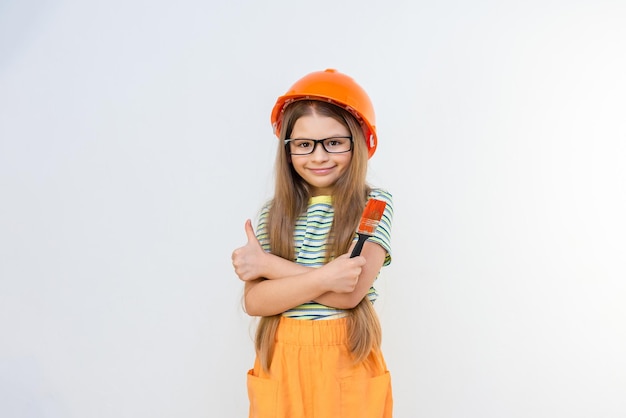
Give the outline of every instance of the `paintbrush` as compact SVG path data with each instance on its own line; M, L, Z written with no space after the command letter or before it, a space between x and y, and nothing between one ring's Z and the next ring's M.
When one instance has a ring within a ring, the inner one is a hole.
M350 256L352 258L360 255L363 246L366 240L373 235L378 225L386 207L386 202L374 199L370 199L367 204L364 210L357 230L358 240Z

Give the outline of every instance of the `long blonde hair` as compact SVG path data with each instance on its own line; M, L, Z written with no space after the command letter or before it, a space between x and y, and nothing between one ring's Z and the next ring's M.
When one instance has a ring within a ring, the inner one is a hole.
M289 260L295 260L293 242L296 218L305 212L310 198L309 186L294 170L283 140L290 136L296 121L302 116L314 114L331 117L348 128L353 139L352 156L348 170L337 180L333 192L334 219L330 230L326 256L327 262L349 250L363 209L367 201L370 189L366 182L368 154L363 131L359 123L350 112L332 104L313 100L302 100L290 104L285 110L276 160L276 174L275 193L268 216L268 231L271 253ZM349 310L347 322L348 344L355 362L359 362L368 357L372 350L380 348L382 332L377 314L368 298L364 297L356 307ZM274 349L276 331L280 320L280 314L261 318L256 331L255 346L262 366L267 372L270 367Z

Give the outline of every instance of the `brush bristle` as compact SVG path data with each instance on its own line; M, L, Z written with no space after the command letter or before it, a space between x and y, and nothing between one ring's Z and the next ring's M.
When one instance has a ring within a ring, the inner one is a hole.
M386 206L386 202L374 199L370 199L367 204L363 212L357 232L360 234L373 235L373 234L381 219L384 212Z

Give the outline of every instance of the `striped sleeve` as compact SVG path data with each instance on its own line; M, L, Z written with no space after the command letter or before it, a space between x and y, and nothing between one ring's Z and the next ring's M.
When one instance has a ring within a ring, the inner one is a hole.
M270 246L268 230L267 226L270 204L268 201L262 208L257 220L256 236L265 252L270 252Z
M391 262L391 230L393 218L393 204L392 195L388 192L381 189L373 189L370 194L370 198L380 200L386 202L386 206L382 217L378 226L375 231L373 236L368 239L368 241L377 243L386 250L387 253L384 261L383 266L388 266Z

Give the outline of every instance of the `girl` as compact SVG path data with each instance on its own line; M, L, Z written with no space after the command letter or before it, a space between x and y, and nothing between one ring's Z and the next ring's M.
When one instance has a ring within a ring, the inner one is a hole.
M256 358L254 368L248 372L248 391L250 403L250 417L311 418L388 418L393 414L390 377L380 350L381 340L380 323L372 305L377 297L373 284L382 266L390 263L390 231L393 211L390 193L366 185L367 162L376 150L377 142L373 107L365 91L349 77L334 70L310 73L296 82L286 94L278 99L272 112L271 121L279 140L276 164L275 197L262 209L255 235L250 220L246 221L247 244L233 252L232 259L236 274L245 284L244 301L247 314L261 317L255 337ZM363 210L369 197L385 201L387 206L376 232L365 244L360 256L350 258L349 253L356 239L355 233Z

